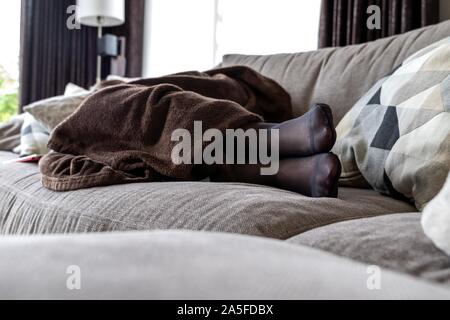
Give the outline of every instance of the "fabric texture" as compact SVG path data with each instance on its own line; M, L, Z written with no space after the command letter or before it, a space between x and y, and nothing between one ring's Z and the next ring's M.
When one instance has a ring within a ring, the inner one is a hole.
M261 122L263 118L270 122L284 121L292 117L290 97L278 84L246 67L231 67L202 73L192 72L151 79L146 79L123 85L118 85L103 89L92 95L79 107L75 113L54 130L48 147L54 150L40 161L43 186L58 191L66 191L92 187L126 183L171 180L201 180L209 176L211 167L193 164L195 153L203 150L191 152L192 163L175 164L171 158L173 147L179 142L171 140L173 132L178 129L186 129L193 135L195 121L202 121L203 131L213 128L223 133L228 129L240 128L251 123ZM209 142L202 142L203 149Z
M199 232L159 232L135 232L103 234L33 237L4 237L0 243L0 284L0 299L160 299L202 300L207 299L231 300L320 299L450 299L449 287L437 285L381 269L382 283L380 290L367 290L368 266L305 247L290 245L284 242L243 236ZM81 290L67 290L68 266L79 266L82 275Z
M444 251L450 256L450 173L443 188L437 196L428 204L424 210L421 221L424 232L435 244L438 247Z
M331 106L333 110L334 121L337 125L341 119L362 96L379 80L388 74L408 57L429 45L450 36L450 20L440 24L412 31L408 33L383 39L368 43L340 48L329 48L307 53L280 54L261 56L232 54L224 56L221 66L246 65L274 80L284 87L291 96L294 116L300 116L307 112L313 103L325 103Z
M322 0L321 16L320 21L319 48L343 46L362 43L390 36L407 32L414 29L438 23L440 18L439 9L439 0L358 0L354 1L332 0ZM379 29L369 29L368 26L368 19L372 26L375 22L369 18L378 13L380 14ZM380 11L368 10L373 5L379 6Z
M401 196L413 200L420 211L441 190L450 168L450 37L420 51L408 59L390 75L378 82L352 109L337 126L337 142L333 150L340 158L342 165L341 183L346 186L361 186L361 180L365 180L377 191L394 196Z
M92 92L71 84L67 84L65 92L63 96L53 97L35 102L23 108L25 112L27 112L33 116L48 132L52 132L56 127L58 125L71 115Z
M414 207L408 204L379 194L371 190L341 188L339 199L326 198L320 199L310 198L291 192L263 186L232 183L184 182L164 182L131 184L85 189L63 193L50 191L42 186L38 165L17 163L5 165L1 164L16 157L13 153L0 152L0 230L0 234L24 234L72 233L167 229L182 229L236 233L281 239L286 239L313 228L340 221L399 212L414 212Z
M436 247L431 240L427 238L422 229L420 221L422 216L418 213L403 213L343 222L315 229L289 239L288 242L311 247L322 250L358 261L390 269L447 285L450 285L450 257Z
M20 145L20 135L21 130L24 120L24 115L17 115L12 118L8 121L0 124L0 151L12 151Z
M39 155L45 155L48 151L47 145L50 138L49 132L30 114L25 114L23 124L21 129L21 133L19 150L20 156L24 157L27 156L36 154Z

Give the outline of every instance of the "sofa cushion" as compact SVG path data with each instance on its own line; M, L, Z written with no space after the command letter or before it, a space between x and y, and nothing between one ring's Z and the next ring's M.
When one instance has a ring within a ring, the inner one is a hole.
M279 82L291 94L294 110L294 115L299 116L306 112L312 103L327 103L333 108L335 124L337 124L347 112L377 81L389 73L395 67L400 64L409 56L423 48L450 35L450 20L440 24L416 30L400 35L382 39L369 43L339 48L328 48L313 52L290 54L281 54L260 56L231 54L223 57L222 67L234 65L246 65Z
M252 299L266 300L281 299L450 299L449 287L440 286L382 269L381 286L380 290L367 290L367 266L309 248L288 244L284 242L245 236L185 231L155 231L151 232L133 232L102 234L25 237L4 237L0 243L0 299L207 299L233 300ZM81 271L80 285L82 290L68 290L66 285L68 277L67 270L74 276L76 271ZM203 319L194 315L193 319Z
M362 262L376 265L443 283L450 284L450 257L440 250L427 238L422 229L420 221L421 213L404 213L356 220L338 223L313 230L288 240L288 242L313 247Z
M170 183L153 183L131 184L81 190L63 193L53 192L43 187L40 180L41 176L36 165L15 163L0 166L0 233L7 234L60 233L166 229L182 229L229 232L282 239L286 239L300 233L316 227L344 220L398 212L409 212L414 209L410 204L384 197L373 191L361 189L340 189L340 199L312 199L290 192L267 187L242 184L227 184L200 182ZM12 154L0 153L0 161L14 158Z

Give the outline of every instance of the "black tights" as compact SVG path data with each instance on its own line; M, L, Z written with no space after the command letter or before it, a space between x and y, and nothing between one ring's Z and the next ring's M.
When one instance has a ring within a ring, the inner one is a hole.
M340 160L330 152L336 140L336 134L333 123L332 113L329 106L322 104L316 104L309 112L302 116L279 124L255 123L243 129L269 129L279 129L279 152L280 158L278 174L272 175L261 175L261 164L251 164L217 165L215 174L210 178L214 181L251 183L266 185L296 192L311 197L337 197L338 181L341 171Z

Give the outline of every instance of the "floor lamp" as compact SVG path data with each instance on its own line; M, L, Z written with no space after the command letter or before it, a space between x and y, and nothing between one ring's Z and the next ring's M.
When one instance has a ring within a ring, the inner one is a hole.
M77 21L84 25L98 28L98 42L100 44L103 36L102 32L104 27L111 27L120 25L125 22L125 0L77 0ZM97 60L97 83L101 82L101 75L102 55L98 51Z

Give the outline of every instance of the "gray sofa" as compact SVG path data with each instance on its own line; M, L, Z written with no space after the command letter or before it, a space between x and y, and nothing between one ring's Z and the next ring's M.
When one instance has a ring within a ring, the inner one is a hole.
M59 236L52 235L23 237L7 237L0 241L0 298L9 299L200 299L242 300L307 299L450 299L450 289L380 268L380 286L375 288L368 284L372 270L366 265L309 248L263 238L204 232L180 231L151 231L143 232L109 233ZM79 275L78 282L72 282L70 276Z
M372 190L340 188L338 199L313 199L279 189L243 184L221 184L205 182L132 184L59 193L42 188L38 166L31 164L1 164L17 156L4 150L0 154L0 234L5 235L0 244L0 279L6 286L0 287L0 297L14 298L21 297L45 298L50 297L86 298L101 297L178 298L449 298L450 258L438 249L425 237L420 226L420 214L411 204L381 195ZM295 114L301 116L313 102L329 103L333 108L336 124L362 95L376 82L411 54L432 43L450 36L450 20L440 24L367 44L320 50L316 52L262 56L226 55L221 66L247 65L281 83L292 96ZM63 276L52 271L70 261L86 265L92 287L77 296L58 287ZM365 282L367 275L365 266L359 263L381 266L387 279L382 291L368 291ZM38 265L43 274L42 278L26 275L30 265ZM100 275L103 269L112 277L121 270L123 275L110 282ZM157 290L150 289L139 283L139 277L145 277ZM110 295L98 291L105 281L111 285ZM334 276L333 284L325 270L337 270L342 276ZM120 232L115 234L74 235L74 233ZM186 255L195 251L200 242L202 246L197 255ZM131 288L128 296L119 288ZM89 258L100 256L98 265ZM254 239L254 236L275 239L271 240ZM219 235L211 232L230 233L235 235ZM165 258L156 264L156 256ZM172 229L185 231L158 231Z

